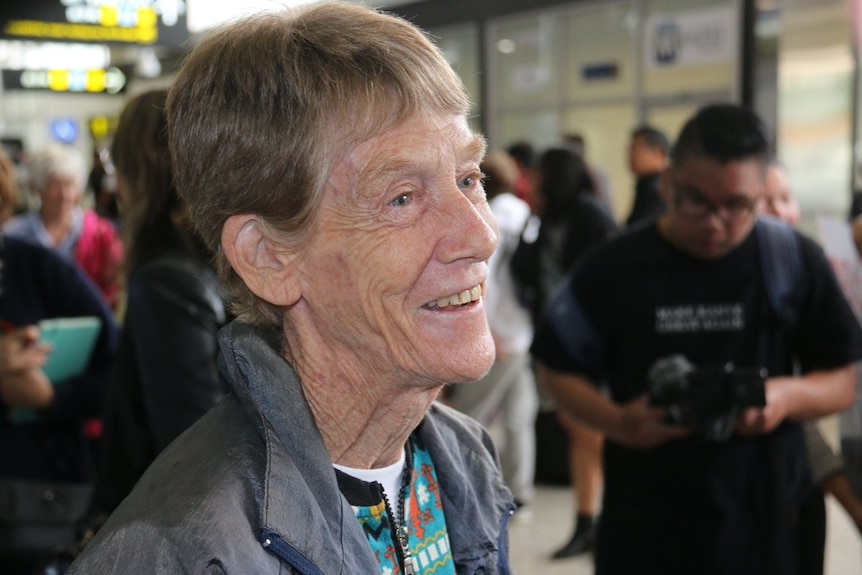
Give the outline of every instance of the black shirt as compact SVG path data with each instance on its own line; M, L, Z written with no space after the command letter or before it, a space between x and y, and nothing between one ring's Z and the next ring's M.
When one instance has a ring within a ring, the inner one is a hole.
M803 372L842 367L862 357L862 333L820 248L811 240L798 234L803 270L803 298L798 323L791 329L782 328L764 295L757 236L753 233L727 256L712 260L697 259L667 243L655 224L631 231L588 254L567 287L580 318L561 333L548 322L537 332L532 351L539 361L553 369L607 382L613 401L625 403L647 392L646 373L657 359L680 353L697 366L711 366L731 361L740 366L765 366L771 375L791 374L795 360ZM791 533L792 509L805 487L807 475L798 425L787 423L770 435L745 438L735 436L722 444L691 437L648 450L631 450L608 440L605 455L606 481L601 539L597 557L598 573L616 573L628 568L627 558L638 558L631 566L653 564L655 570L640 573L690 573L696 563L700 573L769 573ZM721 568L729 556L734 558L734 564Z

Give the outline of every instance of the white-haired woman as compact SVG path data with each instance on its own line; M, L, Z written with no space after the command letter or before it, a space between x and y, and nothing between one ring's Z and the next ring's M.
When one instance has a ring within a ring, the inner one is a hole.
M4 228L7 235L37 243L56 250L73 261L92 279L111 306L115 307L119 287L118 272L123 255L122 244L112 224L92 211L85 210L80 206L87 174L83 158L74 148L53 144L35 153L28 162L30 190L39 197L39 208L11 219Z

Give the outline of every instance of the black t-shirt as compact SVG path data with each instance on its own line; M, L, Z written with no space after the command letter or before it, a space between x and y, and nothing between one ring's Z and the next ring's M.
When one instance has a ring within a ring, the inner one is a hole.
M791 374L795 360L803 372L840 367L862 357L862 333L819 246L798 234L803 270L803 296L798 323L790 330L783 328L764 294L758 242L754 232L728 256L713 260L698 259L670 245L653 225L626 233L589 254L555 299L567 298L573 320L562 330L549 321L538 331L531 351L538 360L552 369L607 383L613 401L623 404L647 392L646 373L657 359L680 353L697 366L711 366L733 361L737 366L766 367L771 375ZM697 561L719 573L746 573L744 556L751 556L752 573L767 573L769 560L755 549L767 528L788 519L782 515L799 497L807 481L798 425L786 424L768 436L745 438L734 436L724 444L694 438L675 441L651 450L630 450L608 440L605 452L606 476L603 533L609 534L599 548L599 566L626 561L621 549L640 549L649 554L657 570ZM736 555L736 570L723 571L715 548ZM674 560L661 554L675 540ZM602 554L603 544L623 546ZM760 547L775 547L777 535Z
M656 359L673 354L683 354L696 365L704 366L732 361L741 366L764 365L772 375L789 374L792 368L791 357L774 358L762 357L761 332L775 324L774 312L765 300L756 235L752 233L738 248L723 258L712 260L698 259L672 246L660 236L656 224L627 233L588 254L568 284L588 326L574 330L580 354L573 354L565 349L561 338L550 325L537 333L532 352L546 365L558 371L582 374L593 380L601 378L609 383L614 401L625 402L646 391L645 374ZM803 301L799 322L786 337L802 371L834 368L850 363L862 355L862 335L820 246L799 233L803 270Z

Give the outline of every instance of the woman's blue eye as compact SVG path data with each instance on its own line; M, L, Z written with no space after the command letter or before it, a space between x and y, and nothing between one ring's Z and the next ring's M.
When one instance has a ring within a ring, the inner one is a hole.
M401 194L390 202L390 205L397 207L401 207L405 206L409 204L411 200L411 196L408 194Z
M462 180L459 184L459 186L463 189L468 189L474 186L475 182L476 182L476 178L472 177L467 177Z

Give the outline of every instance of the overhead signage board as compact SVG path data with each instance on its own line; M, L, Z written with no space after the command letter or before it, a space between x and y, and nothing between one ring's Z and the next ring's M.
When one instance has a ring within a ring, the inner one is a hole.
M56 92L122 94L126 88L127 74L118 67L110 67L106 69L74 70L57 69L53 70L2 70L3 90L44 90Z
M186 23L186 0L30 0L11 3L0 12L0 38L15 40L31 40L148 45L164 45L177 46L189 38Z

